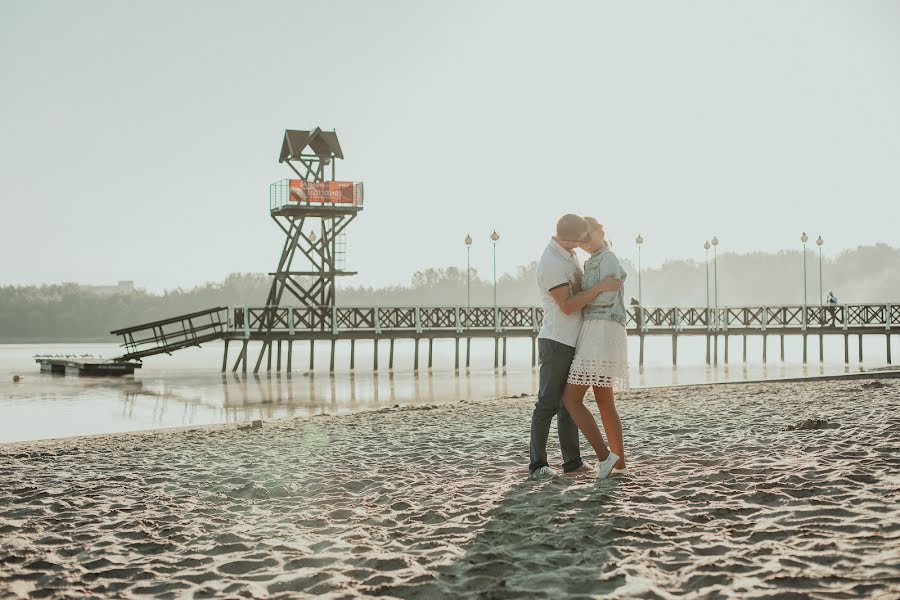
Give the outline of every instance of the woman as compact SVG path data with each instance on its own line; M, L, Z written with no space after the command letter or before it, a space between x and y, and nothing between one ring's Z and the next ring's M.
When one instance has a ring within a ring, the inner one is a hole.
M563 398L567 411L593 448L598 458L597 479L603 479L611 475L626 475L621 423L614 404L614 388L627 389L629 383L625 322L624 288L614 292L604 292L583 310L584 320L577 343L575 356L570 369ZM589 241L582 244L581 248L591 255L584 265L581 287L588 288L611 274L624 280L625 273L606 241L603 228L596 219L585 217L591 228ZM592 387L609 443L607 447L595 419L583 401L588 387Z

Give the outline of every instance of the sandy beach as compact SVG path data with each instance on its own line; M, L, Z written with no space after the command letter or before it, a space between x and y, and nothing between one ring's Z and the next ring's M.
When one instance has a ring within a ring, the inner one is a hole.
M888 380L777 383L638 390L620 396L631 476L598 483L590 477L557 479L542 485L525 480L528 422L533 398L510 398L344 415L265 421L260 429L218 426L0 445L0 597L236 597L557 598L561 597L664 598L897 598L900 592L900 380ZM807 419L826 419L833 428L787 430ZM560 461L551 435L551 463Z

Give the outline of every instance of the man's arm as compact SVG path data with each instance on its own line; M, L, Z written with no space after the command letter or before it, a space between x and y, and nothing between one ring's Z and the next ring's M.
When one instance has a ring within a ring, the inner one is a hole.
M569 285L561 285L549 290L549 292L563 313L568 315L581 310L603 292L616 291L621 288L622 281L610 275L590 288L581 292L573 294Z

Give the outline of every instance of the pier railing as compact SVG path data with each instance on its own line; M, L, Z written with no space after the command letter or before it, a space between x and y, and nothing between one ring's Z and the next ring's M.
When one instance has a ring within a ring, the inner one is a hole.
M391 307L232 307L229 311L228 331L245 332L247 337L261 331L293 334L308 333L338 334L342 332L405 332L506 333L535 334L542 325L543 311L537 307L397 306ZM677 307L628 308L625 326L637 333L670 335L674 333L699 334L733 331L761 332L769 330L784 330L796 333L811 330L832 332L900 328L900 304L854 304L846 305L803 306L799 305L728 307L713 308Z
M466 366L469 362L469 347L472 338L494 338L496 367L501 341L505 366L506 338L523 337L532 338L532 363L535 359L535 340L542 324L543 312L539 307L505 306L490 307L436 306L353 307L243 307L218 307L118 330L111 333L122 337L123 354L115 360L131 360L174 351L219 339L225 339L224 363L227 358L229 341L242 342L242 349L234 370L240 362L246 371L248 343L261 341L262 347L254 371L259 369L265 351L268 355L267 368L271 368L273 343L277 345L276 366L280 371L281 344L288 341L288 365L291 361L292 343L299 340L330 340L333 370L335 341L350 340L351 350L357 339L390 340L392 365L394 340L405 338L429 340L429 366L432 342L440 338L456 338L458 364L460 340L466 340ZM743 355L747 352L747 336L762 335L764 358L767 335L781 336L781 356L784 357L784 335L803 336L803 362L807 362L807 335L843 334L845 362L849 361L848 336L860 336L859 353L862 361L862 335L867 334L886 334L888 363L891 363L890 336L900 331L900 304L860 304L810 306L794 305L705 308L687 307L629 307L625 323L632 334L640 337L640 365L642 361L645 336L672 336L673 364L677 359L677 339L684 335L706 336L708 363L712 339L714 361L718 360L719 337L723 338L727 363L729 336L743 336ZM822 344L818 345L821 360Z

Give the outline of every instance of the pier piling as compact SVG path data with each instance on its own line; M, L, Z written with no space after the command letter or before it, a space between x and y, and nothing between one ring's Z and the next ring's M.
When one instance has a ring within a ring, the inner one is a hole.
M808 361L808 336L804 333L802 336L802 362L805 366Z
M886 337L886 352L887 364L892 364L891 347L891 334L887 332Z
M714 334L713 339L713 364L718 366L718 355L719 357L718 348L718 338L719 338L718 334Z
M672 335L672 362L673 366L677 366L677 335Z

